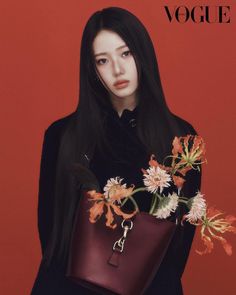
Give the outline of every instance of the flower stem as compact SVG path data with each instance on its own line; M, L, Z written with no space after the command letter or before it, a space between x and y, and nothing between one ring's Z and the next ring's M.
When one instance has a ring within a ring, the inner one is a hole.
M129 196L131 197L129 197L133 204L137 212L139 212L139 208L136 202L133 197Z
M178 202L180 202L186 204L188 203L188 201L183 199L181 198L183 197L180 197Z
M180 199L182 199L188 201L189 199L189 198L181 196Z
M121 207L123 207L125 203L126 203L129 198L130 197L126 197L122 203L121 202Z
M145 191L148 189L145 187L140 187L142 188L138 188L133 191L130 196L140 191Z
M161 195L160 197L156 192L155 194L153 194L151 206L151 208L149 212L149 214L153 214L154 211L157 203L158 199L160 200L161 199Z
M121 205L122 208L129 198L130 198L134 205L137 210L138 208L138 212L139 210L138 206L136 202L132 196L133 195L138 192L141 191L147 191L147 188L145 187L140 187L142 188L138 188L133 191L130 195L125 198Z
M125 198L123 202L121 203L121 207L125 206L124 205L128 200L129 198L130 200L133 204L136 210L139 212L139 208L134 198L130 195L129 196Z

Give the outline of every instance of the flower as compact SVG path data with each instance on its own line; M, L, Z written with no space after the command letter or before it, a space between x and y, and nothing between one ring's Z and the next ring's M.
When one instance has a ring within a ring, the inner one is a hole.
M185 215L184 215L183 219L185 219L190 222L197 222L197 220L202 218L204 215L206 211L206 201L203 197L204 195L199 192L201 191L198 191L196 196L192 198L190 198L187 204L187 205L190 209L189 213Z
M173 195L169 194L166 196L162 197L159 201L158 206L156 210L153 214L155 216L162 219L167 218L169 215L170 217L171 212L175 212L176 209L178 205L179 196L175 193L171 194Z
M176 137L176 135L172 143L173 146L172 153L175 157L176 154L177 156L179 152L181 154L183 153L183 149L181 141L181 137Z
M113 178L110 178L107 182L103 189L105 197L108 199L115 195L119 189L120 190L122 188L126 189L126 184L121 184L123 178L117 177ZM120 204L120 199L119 202Z
M205 153L206 153L205 144L202 137L197 135L192 135L188 134L187 136L181 137L175 137L172 143L173 147L172 152L173 156L172 157L172 167L181 174L184 175L190 170L193 169L197 169L193 166L196 166L199 171L199 165L207 161L204 157Z
M156 192L160 187L160 193L162 193L163 189L170 186L171 177L170 176L166 171L162 169L158 166L157 167L151 166L149 169L145 170L144 177L143 182L144 180L145 187L146 185L148 191L152 193L156 193Z
M166 166L159 163L157 161L154 154L151 154L149 162L149 166L155 167L159 167L164 170L167 171L167 172L171 170L171 167ZM145 170L143 169L143 171L147 171Z
M94 191L96 190L87 191L87 194L89 198L89 201L93 201L94 202L93 206L89 209L90 215L89 220L91 223L95 223L101 216L104 212L106 207L107 212L106 212L105 218L106 216L106 226L107 226L113 229L117 226L114 220L113 212L120 216L121 216L125 219L127 219L133 217L137 212L137 210L129 214L125 213L121 210L119 205L116 204L116 202L120 202L121 199L125 198L131 194L133 190L134 186L127 188L120 186L121 187L115 191L117 192L111 194L108 199L104 194Z
M212 239L213 238L220 241L227 255L232 255L232 247L225 238L221 235L219 234L223 234L227 232L231 232L236 233L236 227L231 225L235 220L236 222L236 217L231 215L228 215L224 218L219 218L219 216L224 214L222 212L212 207L208 209L207 210L203 218L197 222L192 223L192 224L201 226L201 239L203 240L204 244L207 247L202 251L200 251L196 250L197 253L201 255L206 254L211 252L214 246ZM206 234L206 229L208 232L208 234Z
M185 181L185 179L179 176L173 175L172 174L172 178L175 185L178 189L181 189Z

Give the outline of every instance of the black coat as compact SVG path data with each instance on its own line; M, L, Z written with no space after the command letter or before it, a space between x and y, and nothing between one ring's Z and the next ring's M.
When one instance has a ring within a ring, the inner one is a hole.
M116 111L112 110L108 113L109 117L109 130L108 135L111 143L118 152L122 161L109 158L105 162L97 150L94 156L90 161L90 168L98 178L101 188L105 185L106 180L111 177L121 176L128 185L133 183L137 186L142 186L142 173L140 168L147 168L149 156L145 151L144 147L138 139L136 135L136 108L134 111L124 110L120 118ZM46 132L45 131L42 153L40 172L39 189L38 212L38 226L41 245L43 255L49 239L52 228L53 208L53 197L57 157L61 134L71 116L71 115L59 120L50 125ZM178 226L175 234L169 247L166 255L153 281L145 294L150 295L154 294L159 295L179 295L183 294L181 280L190 250L195 230L195 227L187 223L184 227ZM52 267L46 268L42 261L32 290L31 295L90 295L96 294L83 288L68 280L61 271ZM201 182L201 173L193 171L189 171L184 191L185 195L189 197L194 196L200 188ZM144 198L142 191L136 199L141 210L146 212L151 204L147 201L151 198ZM176 117L185 134L196 134L196 132L188 122Z

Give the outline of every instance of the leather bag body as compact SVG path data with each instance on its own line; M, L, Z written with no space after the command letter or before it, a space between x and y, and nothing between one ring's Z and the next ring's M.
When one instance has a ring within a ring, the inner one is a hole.
M152 281L160 265L175 231L176 224L170 221L158 219L145 212L139 212L132 218L133 224L132 229L128 231L124 244L123 253L113 249L113 244L123 236L124 231L121 226L122 220L119 216L115 216L115 220L118 226L114 229L108 228L105 224L105 217L103 216L95 223L90 223L89 218L89 210L91 203L88 199L86 193L83 193L79 204L71 241L67 271L66 276L81 285L101 294L139 295L143 294Z

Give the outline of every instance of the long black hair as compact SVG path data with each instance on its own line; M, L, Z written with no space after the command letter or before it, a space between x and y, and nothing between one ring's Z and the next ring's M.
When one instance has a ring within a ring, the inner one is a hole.
M77 191L72 189L74 180L71 177L70 169L73 164L77 163L89 167L86 158L92 158L96 146L102 151L104 144L108 146L103 128L105 115L104 111L112 107L108 92L97 77L95 66L95 61L92 47L94 39L100 30L109 30L118 34L124 41L134 56L139 76L139 83L138 90L139 104L137 116L137 132L140 139L150 153L155 153L157 160L162 161L165 156L170 152L170 147L174 136L182 135L182 131L176 120L176 116L171 113L166 103L161 83L159 71L155 51L151 40L147 31L139 19L127 10L115 7L109 7L95 13L90 17L85 27L82 38L80 58L80 66L79 103L61 137L60 145L58 155L56 178L54 197L54 220L50 243L46 252L45 257L48 262L54 257L62 266L66 262L72 227L76 209L78 202L78 188L82 187L77 185Z

